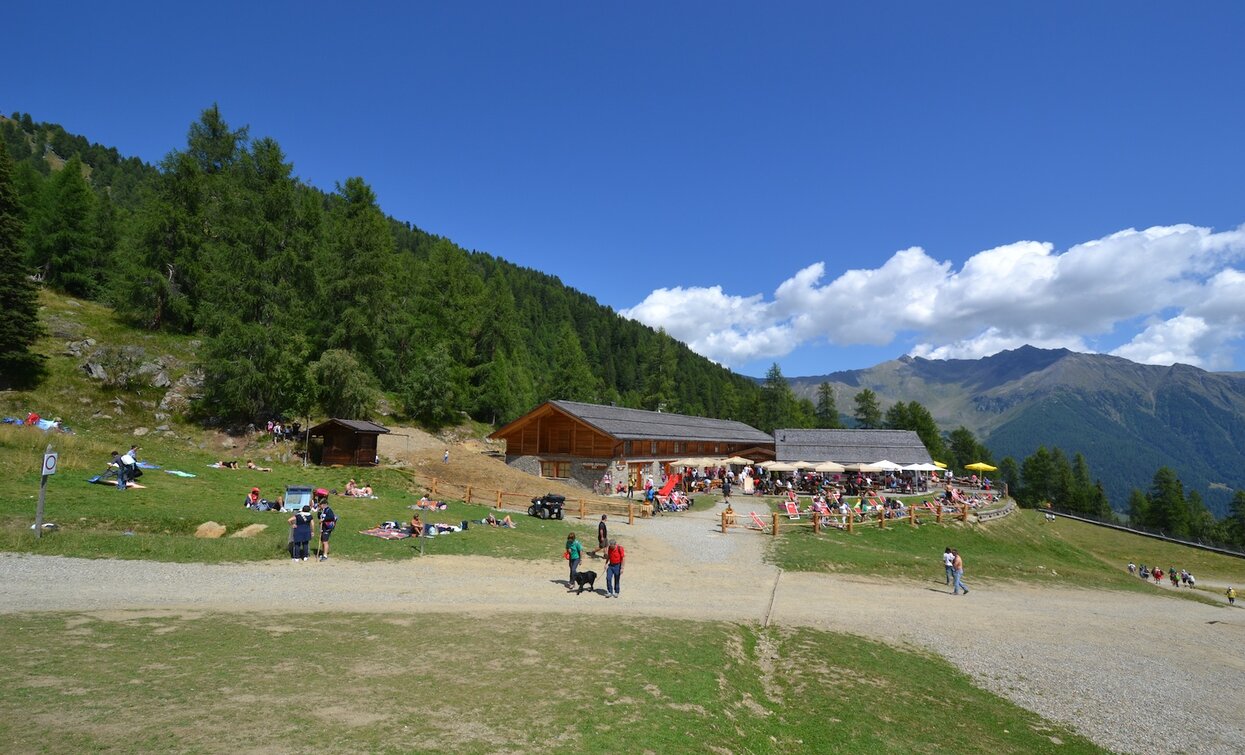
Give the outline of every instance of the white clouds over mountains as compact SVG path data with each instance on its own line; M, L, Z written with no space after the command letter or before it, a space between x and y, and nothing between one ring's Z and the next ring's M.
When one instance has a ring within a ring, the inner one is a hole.
M977 358L1025 344L1093 352L1097 338L1132 339L1111 352L1138 362L1165 364L1180 362L1212 369L1231 368L1245 324L1245 226L1218 233L1191 224L1123 231L1057 252L1050 243L1023 241L975 253L957 271L949 261L938 262L917 246L897 252L877 269L850 270L827 282L824 262L809 265L779 285L772 296L728 294L721 286L661 288L621 314L666 331L705 356L727 365L780 357L807 343L830 343L841 346L889 344L901 337L917 341L910 353L931 358Z

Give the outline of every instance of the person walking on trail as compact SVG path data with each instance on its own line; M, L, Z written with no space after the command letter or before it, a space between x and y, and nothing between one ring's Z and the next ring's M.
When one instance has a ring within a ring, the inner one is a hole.
M606 558L607 562L606 575L607 597L620 598L620 581L625 559L625 550L617 544L615 540L610 540L607 547Z
M566 545L566 556L569 562L569 568L568 591L573 590L575 579L582 556L582 545L577 538L574 532L568 534Z
M943 557L945 570L946 584L950 586L954 576L954 568L953 563L955 558L951 548L947 547L944 552Z
M606 549L608 544L607 515L603 513L598 525L598 547L592 552L594 556L598 555L601 551Z
M953 594L958 594L961 589L966 596L969 591L964 585L962 581L963 573L963 562L958 550L952 549L953 558L954 582Z
M443 455L443 463L448 463L449 459L450 452L448 448L446 448Z
M1235 605L1236 597L1236 592L1233 586L1229 586L1226 591L1226 595L1228 599L1229 605Z

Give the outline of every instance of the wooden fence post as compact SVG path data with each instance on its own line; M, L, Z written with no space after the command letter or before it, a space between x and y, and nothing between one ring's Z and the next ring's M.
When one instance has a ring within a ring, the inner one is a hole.
M813 530L815 534L819 534L821 531L821 515L820 511L814 511L812 516Z
M472 502L472 486L468 484L466 492L465 502L469 504Z
M580 497L579 502L579 519L582 520L586 517L586 504L584 499Z
M909 517L910 523L913 527L917 526L916 511L916 506L909 506Z
M726 535L727 532L727 515L724 510L721 514L721 532Z
M879 529L885 529L886 524L885 523L886 509L884 505L879 511L879 517L878 521L879 525Z
M854 511L849 508L847 514L844 518L846 530L850 535L853 531L854 521Z
M502 491L498 490L496 497L496 507L499 511L502 507L502 502L503 500Z
M779 513L775 511L772 515L772 535L776 537L779 531Z
M634 504L628 502L628 524L633 526L635 518Z
M967 504L963 504L961 511L961 518L960 516L962 522L967 522L968 519L969 507Z
M943 506L940 500L936 505L936 523L941 524L942 522Z
M438 480L434 477L431 481L431 486L430 491L433 496L437 496L437 490Z

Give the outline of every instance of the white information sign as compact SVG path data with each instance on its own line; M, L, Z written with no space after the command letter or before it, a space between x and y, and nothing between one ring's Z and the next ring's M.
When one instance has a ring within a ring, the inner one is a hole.
M48 453L44 455L42 473L45 476L52 475L57 472L58 454L56 453Z

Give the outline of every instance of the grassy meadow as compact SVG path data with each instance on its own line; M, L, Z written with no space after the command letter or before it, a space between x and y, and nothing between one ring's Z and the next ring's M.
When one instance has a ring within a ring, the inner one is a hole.
M86 479L102 471L118 442L89 431L73 435L43 433L33 428L4 426L0 428L0 471L8 482L0 493L0 550L87 557L131 558L181 562L232 562L287 558L288 515L243 509L242 498L255 485L270 500L291 484L319 486L340 490L351 476L373 486L377 499L332 497L331 504L341 520L331 542L337 556L361 560L407 558L419 552L417 540L386 541L358 533L387 520L410 521L411 506L423 491L397 469L335 469L267 461L255 453L256 464L272 466L273 472L208 468L219 456L175 440L141 438L143 458L164 468L146 471L139 482L147 487L118 492L113 485L86 484ZM545 521L510 511L519 528L513 530L474 526L465 532L428 539L424 547L427 554L480 554L523 559L558 558L567 530L579 530L584 537L594 532L591 521ZM60 471L49 479L44 519L61 527L37 540L29 528L34 519L42 452L49 441L60 454ZM456 523L484 518L489 507L448 500L448 510L420 513L425 522ZM252 538L201 539L193 536L197 527L208 520L223 524L231 534L251 524L268 524L267 530ZM196 478L181 478L164 473L169 468L196 474Z
M1241 581L1245 560L1061 518L1049 523L1040 512L1019 509L1007 517L980 524L964 524L945 516L943 525L935 524L932 514L921 517L924 523L914 528L905 519L889 522L884 530L873 524L858 526L852 534L828 527L817 535L805 521L798 525L782 520L779 537L772 543L768 556L773 563L789 571L840 572L917 580L944 579L941 556L945 547L958 548L965 561L965 581L1011 581L1153 592L1154 588L1127 574L1126 566L1129 561L1188 569L1201 582L1199 589L1182 591L1185 596L1206 597L1207 583Z
M498 616L488 620L444 615L213 615L149 612L0 616L0 630L8 640L0 648L0 740L45 752L262 751L291 749L336 752L619 752L1076 753L1101 751L1084 739L974 685L942 659L829 633L734 624L629 618L610 620L554 616Z

